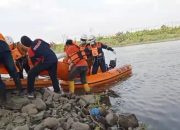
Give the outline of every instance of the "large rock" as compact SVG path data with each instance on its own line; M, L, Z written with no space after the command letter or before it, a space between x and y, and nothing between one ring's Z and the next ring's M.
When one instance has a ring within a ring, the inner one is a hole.
M13 121L13 112L8 110L2 109L0 109L0 116L1 114L0 121L0 129L5 128L3 127Z
M58 123L58 119L49 117L47 118L43 121L43 125L46 127L51 129L52 128L56 128L57 127L59 122Z
M71 111L71 104L67 103L63 105L62 109L66 111Z
M37 124L39 125L35 126L34 130L44 130L45 128L45 126L41 123L42 124Z
M15 130L29 130L29 127L26 125L22 126L19 126L14 129Z
M53 101L57 101L55 102L59 101L59 100L61 96L60 94L54 93L53 96Z
M34 123L42 120L44 116L44 113L46 112L42 111L37 114L33 115L30 116L31 123Z
M46 109L46 105L42 99L38 98L37 98L31 102L35 105L36 105L37 109L41 111L41 110L45 110Z
M48 107L53 107L53 95L50 95L45 102Z
M74 130L90 130L90 128L88 124L77 122L75 122L73 123L71 128Z
M135 128L139 126L139 125L138 121L135 115L133 114L122 114L124 115L119 115L119 117L118 124L122 127L126 129L130 128L128 127Z
M43 100L46 101L50 95L52 97L53 96L53 92L47 89L46 88L43 95Z
M96 99L94 95L83 95L82 97L81 95L79 102L80 106L84 106L88 104L92 104L96 103Z
M6 126L6 130L13 130L14 128L14 127L11 123Z
M36 91L35 93L37 99L38 98L42 99L42 94L41 93Z
M26 120L25 119L23 116L16 116L14 120L13 119L13 124L20 125L24 125Z
M14 110L20 110L21 108L31 102L30 101L28 98L24 97L17 96L13 96L9 98L6 105L6 108Z
M111 112L107 114L105 118L107 123L111 126L115 125L117 123L118 119L118 117L115 113Z
M73 118L69 117L67 120L67 122L65 122L62 124L62 128L66 130L69 130L71 126L74 122Z
M22 112L25 113L29 114L30 115L34 115L38 113L38 111L35 105L33 104L29 104L27 105L22 108Z

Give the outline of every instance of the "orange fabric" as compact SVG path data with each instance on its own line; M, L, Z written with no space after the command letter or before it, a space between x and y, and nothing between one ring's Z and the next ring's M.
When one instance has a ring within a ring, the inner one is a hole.
M12 50L11 49L11 53L12 55L14 60L16 60L22 57L22 56L18 49L16 48Z
M0 33L0 40L5 41L5 37Z
M96 42L95 44L90 46L89 48L92 52L93 57L94 56L98 56L102 54L98 52L98 48L101 48L102 46L100 42Z
M85 57L84 59L85 56L85 52L82 52L83 58L83 59L81 59L79 58L77 53L80 52L80 47L74 44L72 45L71 45L66 48L66 52L69 58L73 61L74 61L76 67L77 66L87 66L87 63Z

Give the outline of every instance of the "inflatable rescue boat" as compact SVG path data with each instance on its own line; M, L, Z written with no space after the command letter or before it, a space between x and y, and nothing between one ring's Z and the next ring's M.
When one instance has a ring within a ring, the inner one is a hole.
M121 67L115 67L110 69L106 72L102 73L103 72L98 72L97 74L93 75L87 75L87 80L92 91L97 91L95 92L103 91L112 87L114 83L116 83L132 75L132 70L131 65L125 65ZM69 64L63 61L59 61L58 64L58 77L61 86L64 91L68 91L68 82L67 80ZM47 71L46 73L45 71L40 74L42 75L35 79L35 87L38 88L43 88L52 86L52 83L49 77L48 76ZM9 89L14 89L15 87L15 85L12 79L11 78L7 78L7 76L3 77L4 76L1 76L4 83L6 84L8 90ZM75 80L75 91L78 90L83 90L83 87L81 83L79 78L77 77ZM4 66L0 65L0 74L8 74L8 73ZM27 87L27 79L25 78L26 79L21 79L22 86L25 88Z

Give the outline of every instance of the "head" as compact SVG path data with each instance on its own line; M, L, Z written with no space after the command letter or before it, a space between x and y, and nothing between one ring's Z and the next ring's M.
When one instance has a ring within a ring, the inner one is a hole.
M83 34L80 39L81 44L86 44L87 42L87 35L85 34Z
M29 47L30 47L33 41L28 37L26 36L22 36L21 38L21 42L24 46Z
M96 37L94 35L90 35L88 39L88 42L92 45L93 43L94 45L96 41Z
M69 39L67 39L66 42L66 46L72 45L73 44L73 40Z
M5 40L6 42L9 46L13 44L14 44L13 38L10 36L5 36Z

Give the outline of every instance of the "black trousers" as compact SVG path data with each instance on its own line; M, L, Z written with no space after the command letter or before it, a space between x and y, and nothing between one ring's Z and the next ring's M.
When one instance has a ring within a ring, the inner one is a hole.
M86 76L88 68L87 66L74 66L71 70L68 76L68 80L71 81L73 81L75 77L79 74L80 75L80 79L82 83L82 84L86 84L87 83Z
M57 62L53 63L40 63L32 68L28 73L28 91L29 93L34 92L35 89L34 88L35 77L38 76L41 71L46 70L47 70L52 81L53 89L54 87L54 92L59 92L60 90L59 86L59 82L57 78Z
M106 63L105 62L105 58L103 57L96 57L95 56L94 61L92 69L92 74L97 74L97 72L100 65L100 68L102 72L106 72L107 70Z
M21 90L22 89L22 85L21 84L20 79L16 70L16 68L11 54L10 51L4 51L6 52L1 52L0 57L0 64L3 64L6 68L9 74L13 79L15 83L17 89ZM0 76L0 88L5 88L5 85L2 80Z
M16 60L16 66L18 67L19 71L18 73L20 78L23 79L24 78L23 74L23 70L25 70L27 74L29 72L30 68L29 63L28 65L28 60L27 56L23 56L25 57L21 57L20 59Z

